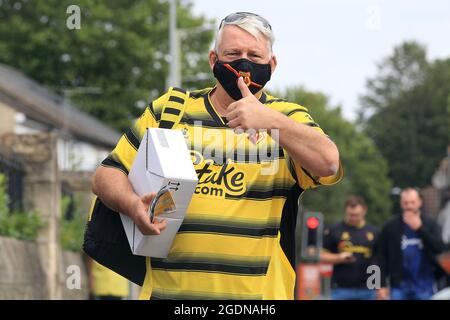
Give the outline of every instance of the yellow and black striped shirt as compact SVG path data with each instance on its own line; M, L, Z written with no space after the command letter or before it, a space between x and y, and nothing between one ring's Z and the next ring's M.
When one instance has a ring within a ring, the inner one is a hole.
M164 259L147 258L147 272L141 295L142 299L293 299L295 278L295 226L299 196L305 189L337 183L343 177L341 168L336 176L324 178L314 177L290 159L288 154L266 133L259 133L257 145L249 141L247 134L236 134L226 125L226 121L215 111L209 96L212 88L191 92L181 119L174 129L181 130L191 151L192 159L199 181L185 218L175 238L168 257ZM128 174L146 128L160 126L162 110L168 99L167 93L149 105L130 130L124 134L111 154L103 161L102 165L115 167ZM267 107L278 111L298 122L313 127L323 134L322 130L313 120L305 107L263 93L259 100ZM185 93L182 89L174 89L172 93L172 103L184 103Z

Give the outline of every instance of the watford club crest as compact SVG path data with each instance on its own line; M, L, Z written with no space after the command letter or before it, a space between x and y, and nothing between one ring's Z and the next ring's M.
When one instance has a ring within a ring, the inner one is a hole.
M341 240L346 241L350 240L350 236L348 232L343 232L341 236Z
M374 238L374 234L372 232L368 232L367 231L366 236L369 241L372 241Z
M266 138L267 134L266 132L258 132L255 134L250 136L249 134L247 137L250 141L256 145L260 142L264 140Z

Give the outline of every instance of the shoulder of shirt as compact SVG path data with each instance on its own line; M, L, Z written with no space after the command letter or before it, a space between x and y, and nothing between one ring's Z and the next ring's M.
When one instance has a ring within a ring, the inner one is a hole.
M384 223L382 227L382 230L390 230L393 228L401 228L402 226L403 220L402 222L401 214L395 214L394 216L389 218L389 220Z
M345 227L345 223L341 221L339 222L338 222L330 226L329 228L331 232L338 232L342 231Z
M165 93L156 99L151 102L148 106L148 107L153 114L157 114L161 112L168 98L169 93L167 90ZM199 89L197 90L189 91L189 98L188 103L192 103L199 99L204 97L207 94L213 89L212 87L208 87L208 88Z
M279 98L266 93L266 98L264 102L265 105L286 115L289 116L296 112L304 112L308 113L309 112L307 108L306 107L296 103L291 102L285 99Z
M421 218L424 223L429 224L436 224L435 220L434 220L428 216L428 215L423 212L421 214Z
M189 99L192 100L196 100L202 98L206 95L210 93L213 89L213 87L206 87L208 88L199 89L190 91Z

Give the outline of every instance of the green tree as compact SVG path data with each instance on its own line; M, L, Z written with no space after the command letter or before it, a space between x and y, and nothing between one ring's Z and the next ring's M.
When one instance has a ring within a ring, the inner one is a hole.
M360 119L366 132L374 141L389 164L389 174L395 185L400 187L413 186L422 187L430 183L430 179L439 162L444 155L449 139L450 129L450 114L447 107L450 94L450 59L428 61L425 47L415 42L406 42L393 49L393 54L383 60L379 66L377 75L367 81L367 92L361 99L362 106L360 114Z
M0 62L10 65L23 71L36 80L62 93L62 88L93 87L102 89L100 94L74 93L69 96L72 101L97 118L120 130L128 128L131 120L138 116L147 103L165 91L168 68L168 43L169 7L167 1L149 0L126 1L122 0L80 0L76 2L81 11L81 29L69 30L66 26L66 21L70 14L65 13L67 8L74 1L64 0L30 1L20 0L2 0L0 4ZM213 35L211 30L197 31L187 32L182 44L182 55L183 75L190 80L185 86L204 86L206 81L193 81L192 76L199 74L210 74L207 54ZM187 1L181 1L178 6L178 27L190 30L201 27L211 22L202 16L195 17L192 13L192 4Z
M337 185L330 187L324 186L305 192L301 199L301 203L304 209L323 212L327 223L332 223L342 219L344 212L344 203L348 195L355 194L363 196L367 202L369 210L367 218L373 223L380 225L391 215L391 202L389 196L389 192L391 188L391 182L387 175L387 164L374 144L365 134L357 130L356 125L346 120L342 116L340 107L331 107L326 95L322 93L310 92L301 87L287 89L284 95L289 101L295 102L307 107L311 115L338 146L345 175L343 180Z

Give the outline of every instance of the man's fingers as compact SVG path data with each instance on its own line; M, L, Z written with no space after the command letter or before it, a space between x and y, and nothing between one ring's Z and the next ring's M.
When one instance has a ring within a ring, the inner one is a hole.
M238 101L236 101L232 103L227 107L227 112L231 112L232 111L239 105Z
M248 87L245 83L242 77L239 77L238 82L238 86L243 97L244 98L253 95Z
M165 219L156 219L158 218L154 219L153 225L161 232L162 231L167 227L167 220Z
M226 116L225 116L228 121L230 121L238 117L239 113L239 110L236 109L232 111L227 113Z
M145 204L149 205L153 199L156 195L156 192L152 192L152 193L147 194L141 197L141 199Z
M138 229L140 230L143 235L159 235L161 232L159 228L154 224L150 223L149 218L148 220L148 224L147 222L141 223L143 224L138 225Z
M165 229L167 225L167 221L164 219L154 218L153 222L150 221L150 217L147 213L146 211L140 211L136 218L135 222L139 230L145 235L158 235L162 232L161 231Z
M151 223L149 217L146 217L146 220L142 221L143 222L142 224L138 226L139 230L145 235L159 235L167 226L167 221L164 219L159 219L155 218L153 223Z
M237 118L236 118L232 120L227 123L227 124L230 128L234 128L240 125L240 120Z

